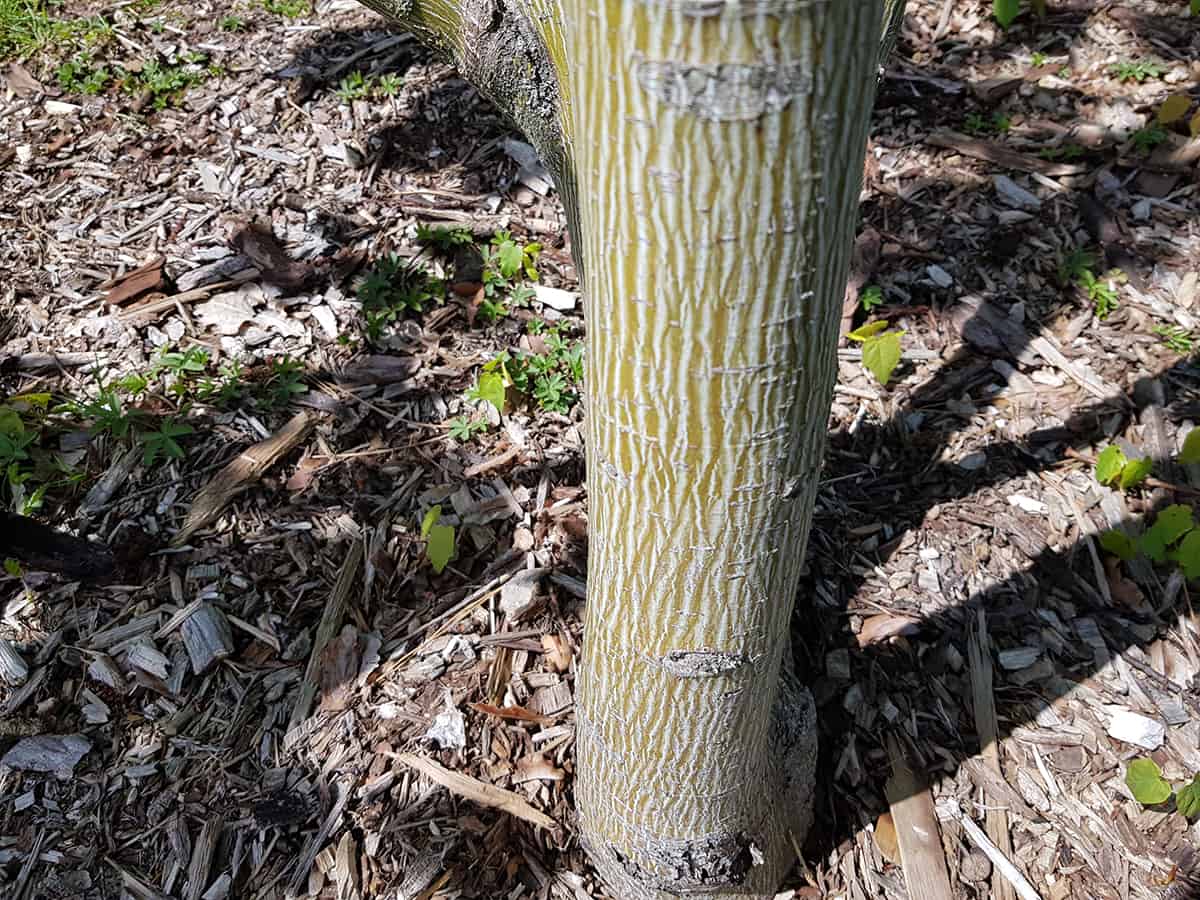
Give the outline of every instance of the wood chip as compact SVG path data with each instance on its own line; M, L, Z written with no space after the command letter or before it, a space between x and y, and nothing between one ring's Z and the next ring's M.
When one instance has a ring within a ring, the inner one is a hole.
M481 805L498 809L546 830L557 831L559 826L553 819L533 807L519 794L487 784L476 779L448 769L433 760L408 753L393 753L389 751L388 755L421 773L431 780L456 794Z
M253 485L265 471L294 448L305 438L315 422L314 415L301 410L275 434L243 451L239 456L221 470L196 496L183 525L172 540L172 546L181 546L197 531L212 522L232 499Z

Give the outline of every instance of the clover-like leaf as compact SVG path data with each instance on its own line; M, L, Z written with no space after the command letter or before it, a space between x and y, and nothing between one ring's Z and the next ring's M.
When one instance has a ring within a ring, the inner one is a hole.
M1134 540L1124 533L1118 530L1110 530L1102 533L1099 538L1101 547L1107 552L1124 561L1131 561L1137 554L1137 546Z
M1142 551L1155 562L1164 562L1166 558L1166 548L1194 528L1191 507L1180 504L1176 504L1164 508L1158 515L1154 523L1143 535L1140 542Z
M1123 490L1127 490L1140 484L1148 477L1152 469L1153 461L1149 456L1144 458L1128 461L1122 468L1119 478L1119 487Z
M1179 565L1185 577L1189 580L1200 579L1200 529L1193 529L1183 538L1176 550L1172 552L1171 556Z
M1172 790L1170 784L1163 778L1159 767L1152 759L1144 758L1131 761L1127 767L1125 781L1135 799L1142 804L1150 806L1165 802L1171 796Z
M1179 789L1176 793L1176 809L1183 816L1190 818L1200 815L1200 774L1197 774L1190 783Z
M440 518L441 512L441 505L435 505L429 509L423 518L421 526L421 535L422 539L427 539L431 530Z
M994 0L993 5L993 11L996 19L1004 29L1008 28L1016 18L1019 12L1019 0Z
M1191 464L1200 463L1200 427L1194 427L1185 438L1179 457L1179 462L1183 464Z
M1108 485L1118 480L1124 467L1128 461L1121 449L1115 445L1111 445L1101 452L1097 459L1095 474L1097 481L1101 484Z

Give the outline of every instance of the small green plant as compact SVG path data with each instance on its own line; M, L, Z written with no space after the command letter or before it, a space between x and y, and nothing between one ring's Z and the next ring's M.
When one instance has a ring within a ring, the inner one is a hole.
M469 229L417 224L417 242L423 245L430 246L436 251L443 254L453 253L456 247L472 244L475 239L473 234Z
M243 31L246 27L245 21L237 16L233 15L225 15L219 21L219 27L222 31L234 33Z
M860 292L859 303L862 309L869 314L876 308L882 305L884 301L882 289L877 285L868 285Z
M1095 276L1090 269L1084 269L1077 279L1078 285L1083 289L1088 299L1092 303L1097 319L1104 320L1120 306L1116 284L1122 277L1120 270L1113 270L1101 277Z
M485 400L503 414L506 408L510 391L533 402L542 410L566 414L580 400L577 388L583 381L583 342L569 342L557 327L542 330L546 348L545 352L536 354L503 351L483 366L475 386L467 394L468 399Z
M1012 118L996 110L987 120L980 113L969 113L963 121L963 130L970 134L978 135L1003 134L1011 130Z
M1130 761L1127 766L1125 781L1128 788L1136 801L1146 806L1158 806L1166 803L1174 797L1175 810L1187 819L1193 819L1200 815L1200 774L1195 775L1192 780L1176 789L1164 778L1158 765L1151 758L1138 758Z
M1085 271L1090 271L1096 266L1097 260L1094 254L1083 248L1076 248L1060 259L1058 266L1058 277L1059 283L1065 286L1077 281Z
M363 306L367 339L372 343L378 342L386 329L407 311L422 312L428 302L444 302L445 286L441 280L431 278L425 268L417 263L392 254L380 260L358 285L357 296Z
M464 443L473 440L476 435L487 431L489 425L486 421L469 419L465 414L448 420L448 433L451 438Z
M263 7L270 13L287 18L299 18L307 16L311 13L311 6L309 0L263 0Z
M1085 155L1085 151L1083 147L1077 144L1068 144L1052 147L1045 147L1038 151L1038 156L1043 159L1050 161L1068 161L1081 158Z
M186 453L176 439L194 433L194 428L172 416L161 421L156 429L149 429L138 432L138 439L143 449L143 464L148 467L158 460L182 459Z
M234 360L221 367L216 378L210 376L202 379L196 384L195 391L197 399L219 406L227 407L233 405L243 397L242 381L243 375L241 364Z
M1194 339L1190 331L1179 326L1160 325L1153 326L1152 332L1159 336L1163 343L1172 351L1180 355L1186 356L1192 354L1194 347Z
M880 384L886 386L899 363L902 355L901 340L905 331L887 331L888 323L885 319L862 326L848 333L846 338L862 344L862 358L864 367L871 373Z
M259 398L264 409L272 410L286 407L299 395L305 393L307 389L303 381L304 367L302 362L289 356L283 356L272 361L270 374L262 388Z
M441 505L435 505L424 516L421 525L421 537L426 543L426 556L436 574L442 573L455 554L455 531L453 526L439 524L441 513Z
M996 19L1003 29L1007 30L1015 20L1019 14L1020 10L1020 5L1019 0L993 0L993 13Z
M112 79L112 75L106 67L95 64L89 54L79 54L60 64L56 71L56 79L63 91L88 95L96 95L102 92Z
M346 103L358 99L362 99L370 95L373 80L358 70L354 70L342 78L335 94Z
M1117 486L1122 490L1128 490L1141 484L1150 474L1153 462L1149 457L1139 459L1129 460L1118 446L1112 444L1099 454L1095 469L1095 476L1100 485Z
M1110 66L1109 72L1119 81L1123 83L1133 81L1141 83L1150 78L1158 78L1162 76L1165 70L1157 61L1149 59L1144 59L1137 61L1121 61Z
M1100 534L1100 542L1103 549L1124 561L1129 561L1142 554L1155 563L1174 562L1179 566L1184 578L1191 580L1200 579L1200 529L1194 519L1193 511L1188 505L1176 504L1165 508L1158 513L1153 522L1136 540L1123 532L1114 529Z
M1047 58L1046 54L1040 51L1034 51L1031 56L1031 65L1035 68L1039 68L1047 64Z
M207 58L204 54L190 53L182 55L178 62L161 62L154 60L147 62L136 72L121 70L121 81L126 91L135 94L149 93L153 108L161 110L174 103L187 88L203 82L208 73L203 64Z
M200 347L192 347L183 352L169 351L164 347L160 349L157 359L152 366L152 374L157 375L164 370L177 378L183 378L195 374L205 372L209 364L210 358L208 351Z
M1131 134L1131 141L1136 151L1141 155L1147 155L1156 147L1167 139L1168 133L1161 125L1156 122Z
M389 97L393 97L399 94L404 84L404 78L397 73L391 72L380 75L377 81L377 89L382 96Z
M541 249L540 243L521 243L515 240L509 232L499 231L482 251L484 263L483 274L484 297L479 306L478 315L486 323L493 322L508 313L510 303L515 306L528 306L534 294L528 286L515 283L514 279L522 276L530 280L537 280L536 262Z

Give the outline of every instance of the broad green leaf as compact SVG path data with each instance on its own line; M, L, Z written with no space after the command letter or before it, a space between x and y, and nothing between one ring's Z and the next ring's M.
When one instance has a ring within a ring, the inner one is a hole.
M892 331L873 337L863 344L863 363L881 385L887 384L901 358L901 338L904 332L900 331Z
M497 263L501 274L506 278L511 278L523 269L524 257L524 251L522 247L513 241L502 241L497 248Z
M1180 464L1189 464L1200 463L1200 425L1192 429L1185 438L1179 458Z
M506 386L504 374L502 370L482 373L479 377L476 395L495 407L497 411L503 413L505 405Z
M1107 552L1125 561L1131 561L1137 554L1137 546L1134 540L1124 533L1117 530L1110 530L1102 533L1099 539L1101 547Z
M1098 482L1107 485L1117 480L1128 461L1123 452L1115 445L1111 445L1101 452L1097 460L1095 475Z
M1193 17L1200 17L1200 0L1190 0L1190 12Z
M431 530L440 518L442 507L439 505L435 505L429 509L423 518L421 526L421 535L422 539L427 539Z
M17 411L8 407L0 407L0 435L14 438L24 433L24 425Z
M1142 551L1155 562L1164 562L1166 558L1166 548L1193 528L1192 512L1189 506L1177 504L1164 508L1158 515L1154 523L1142 537L1140 542Z
M1183 118L1189 110L1191 103L1190 95L1180 93L1169 96L1159 107L1157 111L1157 121L1164 125L1173 123Z
M993 11L996 18L1003 28L1006 29L1010 26L1017 16L1019 12L1019 0L993 0Z
M20 406L32 407L36 408L47 409L51 400L51 393L39 392L37 393L29 393L13 396L9 398L8 402Z
M435 573L441 574L455 553L454 527L444 525L432 525L428 532L426 548L426 554Z
M878 334L886 329L889 323L885 320L882 320L866 324L846 334L848 339L860 342L864 342L869 338Z
M1189 580L1200 579L1200 529L1193 529L1183 538L1178 547L1171 555L1179 565L1185 577Z
M1155 805L1165 802L1172 794L1171 785L1163 778L1159 767L1151 758L1133 760L1128 764L1125 779L1127 785L1136 800L1145 805Z
M1197 112L1191 119L1189 122L1189 135L1194 138L1200 135L1200 112ZM1200 13L1194 13L1194 15L1200 16ZM1200 2L1200 0L1194 0L1194 2Z
M1190 783L1179 789L1176 793L1176 809L1183 816L1190 818L1200 814L1200 774L1197 774Z
M1127 490L1140 484L1149 476L1153 463L1152 458L1147 457L1141 459L1128 461L1122 468L1119 480L1119 485L1122 490Z

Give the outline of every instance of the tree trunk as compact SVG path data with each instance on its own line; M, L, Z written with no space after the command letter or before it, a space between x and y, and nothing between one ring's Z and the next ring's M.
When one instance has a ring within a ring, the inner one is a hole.
M880 0L525 0L372 0L377 9L435 34L470 79L506 66L537 73L535 87L516 110L487 79L479 86L526 129L560 180L583 280L587 329L588 598L584 653L577 683L578 741L576 797L581 835L593 861L620 900L699 894L770 898L795 857L811 818L816 739L812 698L789 674L788 630L820 468L836 362L835 349L880 43ZM508 34L539 42L522 62L491 55L487 44ZM499 77L501 84L519 84L520 71Z

